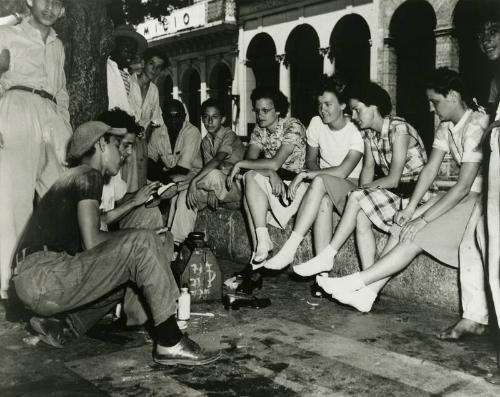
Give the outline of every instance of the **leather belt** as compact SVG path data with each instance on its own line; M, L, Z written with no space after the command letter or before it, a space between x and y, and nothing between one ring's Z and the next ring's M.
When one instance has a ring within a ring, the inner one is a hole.
M18 264L24 260L27 256L37 252L45 252L49 251L49 249L47 245L42 245L44 246L34 247L28 247L24 248L17 252L15 257L16 261L16 264Z
M11 87L10 86L9 90L19 90L29 92L38 95L43 98L48 99L57 104L57 102L56 97L44 90L40 90L33 88L20 85L16 85Z

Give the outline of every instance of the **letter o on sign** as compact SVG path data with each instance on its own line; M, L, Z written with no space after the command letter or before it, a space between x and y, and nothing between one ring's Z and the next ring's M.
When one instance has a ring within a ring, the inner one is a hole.
M183 21L185 25L188 25L189 23L190 18L188 13L185 13L183 17Z

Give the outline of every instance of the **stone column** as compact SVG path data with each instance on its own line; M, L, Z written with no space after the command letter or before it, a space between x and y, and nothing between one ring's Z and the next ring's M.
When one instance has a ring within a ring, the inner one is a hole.
M334 66L333 59L331 56L331 47L325 47L323 48L319 48L319 53L323 58L323 74L327 75L328 76L332 76L334 73Z
M453 31L453 27L440 27L435 30L436 46L436 68L443 67L448 67L455 70L459 70L459 62L458 45L455 38L452 36Z
M279 88L282 93L288 98L291 104L291 81L290 70L289 65L286 58L286 54L276 55L276 60L280 63L279 78ZM290 114L290 109L289 112Z
M178 69L178 62L172 60L171 63L173 87L172 95L173 99L179 100L180 98L179 82Z

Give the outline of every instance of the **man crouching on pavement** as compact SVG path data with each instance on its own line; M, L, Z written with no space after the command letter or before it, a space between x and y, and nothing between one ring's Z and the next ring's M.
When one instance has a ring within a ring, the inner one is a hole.
M68 144L68 160L75 166L63 174L43 198L30 219L16 251L16 265L14 283L18 296L29 309L42 317L33 317L30 322L35 331L39 333L41 340L59 348L63 339L61 328L52 316L69 312L65 317L71 330L78 335L83 335L122 299L127 283L132 282L141 290L152 316L154 345L153 360L162 365L203 365L217 360L221 354L207 352L179 331L174 314L178 289L170 268L170 258L166 257L160 238L154 231L138 229L127 229L111 232L101 231L99 203L101 198L104 178L116 174L120 166L119 144L126 130L114 129L101 122L91 120L77 128Z

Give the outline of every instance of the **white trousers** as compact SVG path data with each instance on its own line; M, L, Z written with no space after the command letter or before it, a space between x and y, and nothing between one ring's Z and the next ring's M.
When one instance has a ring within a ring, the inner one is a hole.
M198 208L194 209L188 208L186 199L187 195L187 190L182 191L177 195L176 199L171 201L170 212L174 214L171 223L171 230L175 243L182 243L190 233L194 231L197 216L197 212L207 206L208 194L209 191L213 191L220 202L238 202L241 197L240 183L234 182L231 190L227 191L226 183L227 173L221 170L215 169L205 176L197 185L198 188L197 192Z
M72 132L69 124L59 116L54 103L37 95L26 92L13 90L7 91L0 101L0 129L4 142L4 148L0 150L0 219L0 290L3 294L8 288L11 275L11 264L15 248L19 238L32 212L35 190L41 198L57 179L63 169L61 162L65 157L66 144Z

